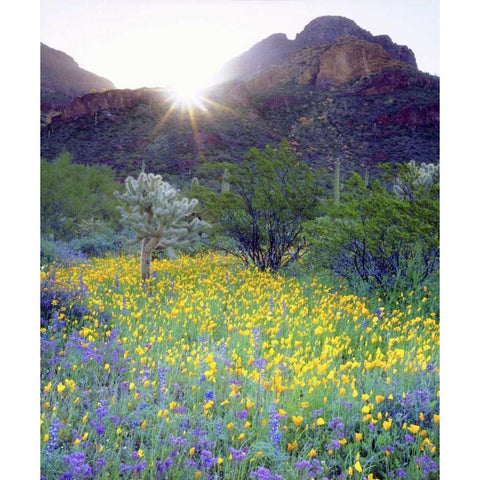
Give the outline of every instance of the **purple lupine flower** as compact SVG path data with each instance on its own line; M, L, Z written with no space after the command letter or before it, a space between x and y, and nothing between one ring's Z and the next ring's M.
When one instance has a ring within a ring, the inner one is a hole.
M416 461L417 464L421 469L424 473L437 472L438 470L438 464L427 455L424 455L417 458Z
M255 349L257 349L259 345L259 343L261 332L259 328L258 327L254 327L252 331L252 335Z
M324 410L323 408L319 408L319 409L312 410L310 413L310 417L315 418L317 418L323 414Z
M115 424L113 425L118 425L121 421L121 419L116 415L111 415L110 418L111 423Z
M375 431L377 430L377 426L375 424L371 423L369 423L367 427L370 429L368 430Z
M248 410L241 410L236 412L236 417L237 415L238 420L243 420L247 417L249 413Z
M215 394L214 390L209 390L205 392L205 399L208 401L213 401L215 398Z
M173 461L171 458L167 458L164 462L160 461L156 461L155 464L158 472L163 473L165 473L173 463Z
M223 426L221 422L219 420L216 424L216 433L217 437L221 437L223 434Z
M69 455L63 456L63 460L68 464L68 471L75 477L82 476L87 477L93 473L93 469L86 461L86 454L82 452L74 452Z
M121 471L127 473L125 472L139 473L145 470L148 463L144 460L137 464L127 465L123 463L120 463L119 467Z
M269 421L270 428L270 439L274 446L275 451L275 455L278 456L279 452L279 446L281 439L281 432L279 429L279 419L281 418L276 411L274 406L270 411L270 423Z
M267 360L262 358L258 358L253 361L252 366L260 369L261 370L265 370L268 364L268 362Z
M342 422L342 418L340 417L335 417L328 422L328 426L332 429L338 439L340 439L344 438L344 430L345 426Z
M337 439L332 439L330 443L326 446L327 450L337 450L341 448L341 444L340 443Z
M63 425L59 423L57 419L55 417L50 424L49 433L49 440L46 447L45 456L48 458L54 450L56 448L58 439L58 432L59 430Z
M185 461L184 465L191 468L196 469L197 469L197 463L192 460L189 460Z
M97 421L92 420L88 423L93 427L94 427L98 435L101 435L105 433L106 429L106 428L101 422L97 422Z
M95 411L95 413L98 419L101 419L107 415L109 410L108 409L103 402L100 402L100 404Z
M307 460L303 460L295 463L295 468L297 468L299 470L309 469L311 466L310 462Z
M323 468L320 464L320 460L316 459L311 460L313 461L303 460L295 463L295 468L298 470L303 471L303 476L306 476L308 478L315 478L317 474L321 474L323 472Z
M389 452L391 453L395 451L395 448L392 446L382 446L381 449L384 452Z
M239 462L244 459L246 458L248 452L248 448L246 447L243 448L238 450L232 447L229 447L229 450L232 455L233 460L237 462Z
M413 436L412 435L406 434L404 437L404 441L407 443L414 443L415 440Z
M200 465L204 467L204 468L208 470L214 467L217 462L217 458L213 456L212 452L208 450L202 449L200 453Z
M283 476L279 474L272 474L268 468L264 467L259 467L258 470L254 471L251 472L250 475L252 478L256 478L260 480L284 480Z

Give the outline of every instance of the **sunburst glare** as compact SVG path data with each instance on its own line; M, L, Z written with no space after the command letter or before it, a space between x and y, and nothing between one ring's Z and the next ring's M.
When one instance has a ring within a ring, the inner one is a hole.
M205 110L204 104L202 100L203 98L202 89L195 86L190 83L184 82L180 82L171 87L171 97L176 104L182 107L186 107L188 109L200 109Z

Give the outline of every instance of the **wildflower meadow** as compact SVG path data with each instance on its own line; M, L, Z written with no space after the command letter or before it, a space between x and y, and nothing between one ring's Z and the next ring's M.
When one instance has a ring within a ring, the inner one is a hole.
M405 294L405 304L398 308L347 293L338 285L321 284L320 277L261 271L230 256L210 253L152 261L150 279L140 280L138 255L123 255L47 264L41 272L41 473L44 480L137 478L142 479L323 479L436 479L439 475L439 323L435 312L429 310L433 296L425 286L419 306Z

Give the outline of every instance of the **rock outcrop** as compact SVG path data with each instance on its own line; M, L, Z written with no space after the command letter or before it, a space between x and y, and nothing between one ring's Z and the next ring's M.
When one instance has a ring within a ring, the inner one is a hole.
M388 35L381 35L375 36L366 30L362 29L351 20L340 16L323 16L315 19L308 24L303 31L297 34L295 40L289 40L285 34L277 33L256 44L246 52L227 63L217 75L218 82L236 79L252 81L254 77L261 73L265 68L269 71L274 67L284 63L288 57L294 55L308 47L307 52L314 52L317 48L334 44L343 37L348 36L382 47L392 60L397 60L416 69L417 65L414 54L408 47L395 44Z
M397 68L414 68L398 60L393 59L381 45L361 40L352 36L345 36L338 39L334 44L317 47L306 47L289 56L280 64L267 67L247 81L247 85L252 89L270 88L278 84L287 83L321 86L344 83L353 80L358 80L381 72L388 69Z
M375 36L366 30L362 29L354 22L347 18L339 16L322 16L313 20L296 36L295 41L297 48L303 48L309 46L315 46L334 43L340 38L346 36L353 36L361 40L380 45L394 59L399 60L417 69L417 66L414 53L408 47L395 44L388 35L381 35Z
M136 106L141 103L147 104L160 102L164 100L164 93L161 89L147 88L132 90L128 89L120 90L113 90L95 93L91 93L78 97L61 112L61 120L66 120L79 117L83 115L92 114L100 111L120 109Z

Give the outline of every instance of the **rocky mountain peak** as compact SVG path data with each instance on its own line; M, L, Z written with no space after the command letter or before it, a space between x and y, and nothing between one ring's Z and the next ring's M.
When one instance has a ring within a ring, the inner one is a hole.
M379 35L375 36L366 30L358 26L353 20L340 16L321 16L309 22L301 32L297 34L294 40L289 40L285 34L278 33L270 36L255 45L243 54L227 63L218 75L217 80L221 82L234 79L252 81L256 75L265 73L265 69L271 69L302 50L309 48L311 53L317 48L334 44L344 37L353 37L359 40L380 46L390 56L393 61L399 61L416 69L417 65L414 53L406 46L395 44L388 35Z
M355 22L347 18L339 16L323 16L315 19L310 22L305 26L304 30L296 35L295 42L298 48L303 48L309 46L315 46L334 43L339 38L346 35L350 35L362 37L366 31L357 26Z

